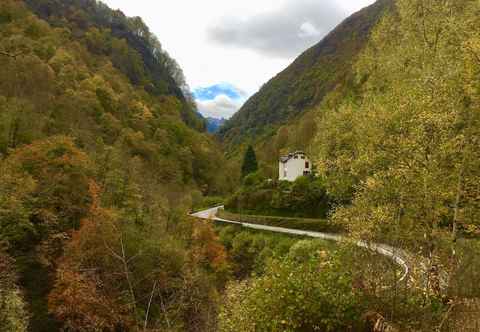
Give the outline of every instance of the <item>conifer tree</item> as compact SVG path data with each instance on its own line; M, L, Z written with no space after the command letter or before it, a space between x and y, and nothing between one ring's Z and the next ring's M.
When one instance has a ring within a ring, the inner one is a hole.
M242 177L244 177L248 175L257 171L258 169L258 165L255 152L252 146L250 145L249 145L246 151L242 167Z

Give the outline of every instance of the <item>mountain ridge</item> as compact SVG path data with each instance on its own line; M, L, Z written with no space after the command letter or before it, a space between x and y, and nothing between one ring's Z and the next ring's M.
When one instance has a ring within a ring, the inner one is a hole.
M370 31L378 22L383 13L391 6L394 0L379 0L373 4L353 14L341 23L317 44L307 50L294 60L292 64L263 85L261 89L248 100L244 105L219 131L219 136L228 146L233 147L249 139L256 139L261 135L275 129L280 125L290 121L321 102L323 98L341 82L348 79L350 68L355 58L367 42Z
M156 96L168 94L178 98L182 104L182 118L189 126L202 131L206 129L206 123L201 114L197 112L195 104L182 70L176 61L163 48L159 40L150 30L140 17L129 17L119 10L113 10L101 1L93 0L25 0L25 4L38 16L48 22L55 27L68 27L76 38L86 40L89 51L95 54L110 56L115 67L123 72L129 79L132 84L143 88L149 93ZM110 46L111 42L106 35L125 42L130 49L125 55L114 54Z

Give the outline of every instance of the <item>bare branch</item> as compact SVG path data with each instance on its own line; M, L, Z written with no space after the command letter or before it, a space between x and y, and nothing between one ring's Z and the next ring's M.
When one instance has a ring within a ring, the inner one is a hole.
M447 321L452 311L458 304L458 303L453 302L455 303L451 303L447 311L441 321L439 327L438 325L437 331L442 331L442 329L444 325Z
M471 45L467 44L466 47L466 48L469 52L475 59L476 61L480 63L480 55L473 49Z
M3 51L0 50L0 55L1 55L15 59L18 57L23 55L24 53L25 52L21 52L14 54Z
M146 315L144 323L144 329L146 332L147 328L148 321L150 309L154 294L156 289L157 281L155 281L153 286L149 301L146 313Z

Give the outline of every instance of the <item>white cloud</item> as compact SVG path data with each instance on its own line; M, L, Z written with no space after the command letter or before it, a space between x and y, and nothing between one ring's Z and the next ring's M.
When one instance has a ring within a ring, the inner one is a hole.
M212 100L204 100L206 101L196 100L196 101L199 112L206 117L221 118L230 118L241 106L245 100L234 100L226 95L222 94L217 96Z
M272 10L251 16L247 18L240 18L236 15L226 16L211 26L207 31L209 40L224 46L234 47L240 49L249 49L267 56L289 59L298 55L309 47L315 44L346 16L336 0L324 0L320 2L316 0L291 0L279 4ZM299 27L301 30L299 35Z
M300 27L299 37L303 39L307 39L313 37L317 37L321 35L322 33L321 31L316 28L316 26L311 23L307 21L308 22L304 22Z
M189 84L192 88L212 85L221 82L230 82L243 89L250 95L257 91L260 86L292 62L297 54L292 53L289 57L281 58L275 58L264 54L253 49L229 48L210 41L207 33L209 28L223 17L235 17L241 20L249 20L260 15L269 15L281 8L300 6L300 2L296 0L206 0L202 1L182 0L168 1L136 0L102 0L114 9L120 8L127 16L141 16L152 31L156 34L166 50L175 58L183 69ZM371 3L375 0L336 0L343 14L342 18L366 5ZM319 31L321 25L307 16L300 21L296 20L293 26L293 33L298 35L301 24L305 22L311 22ZM319 7L333 0L315 0ZM282 43L289 43L283 39ZM284 14L288 17L288 11Z

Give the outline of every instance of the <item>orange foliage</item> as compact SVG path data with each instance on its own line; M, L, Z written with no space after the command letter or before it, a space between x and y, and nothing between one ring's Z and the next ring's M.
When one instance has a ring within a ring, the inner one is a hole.
M116 292L113 280L106 279L103 269L108 267L104 266L105 248L105 240L114 233L105 231L114 231L111 227L114 217L111 211L100 206L100 197L101 191L98 185L92 180L89 184L89 193L91 201L88 217L82 220L80 230L72 232L72 237L66 248L64 256L57 270L57 275L53 290L49 296L49 309L57 319L65 323L64 328L81 331L99 330L106 331L112 331L120 326L124 329L132 324L127 312L128 308L121 302L121 295Z
M126 317L122 311L118 309L118 305L112 302L111 297L104 296L101 292L102 285L99 279L95 277L94 271L81 273L67 262L65 260L58 269L54 290L49 294L49 308L58 320L64 322L65 329L79 331L112 331L122 322L126 322Z
M60 222L69 223L63 225L71 228L87 214L91 199L88 191L88 187L93 168L90 160L84 152L77 148L71 138L64 136L57 136L33 143L18 149L6 160L6 164L26 173L34 179L37 184L34 194L34 215L37 220L45 223L54 224Z
M193 240L194 242L193 256L196 261L207 265L217 272L225 268L227 264L227 256L225 248L220 242L218 237L209 223L203 222L198 222L194 224Z

